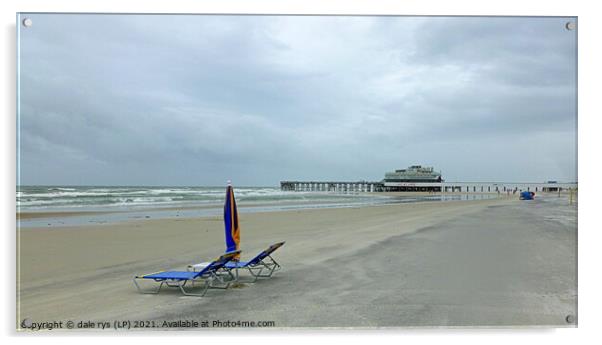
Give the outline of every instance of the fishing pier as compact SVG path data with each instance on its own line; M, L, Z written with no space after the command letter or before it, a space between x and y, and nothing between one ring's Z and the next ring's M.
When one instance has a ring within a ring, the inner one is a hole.
M384 183L380 182L375 182L359 181L353 182L331 181L280 181L281 190L286 191L299 191L318 192L322 191L327 192L380 192L384 191Z
M381 181L377 182L359 181L281 181L280 186L282 191L311 192L433 192L456 193L514 193L523 191L542 192L559 192L563 191L576 190L579 185L575 182L564 183L554 182L531 183L511 182L391 182Z

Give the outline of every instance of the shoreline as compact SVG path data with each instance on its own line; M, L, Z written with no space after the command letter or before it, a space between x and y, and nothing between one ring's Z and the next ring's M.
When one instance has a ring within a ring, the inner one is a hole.
M218 209L223 207L223 203L216 203L212 204L172 206L144 207L125 209L122 207L113 209L79 210L67 209L69 210L37 210L16 212L16 220L47 219L69 217L92 216L131 213L142 213L147 212L152 213L166 211L188 211ZM464 192L361 192L356 194L349 194L356 196L364 196L388 198L407 197L452 196L499 196L499 198L507 198L518 197L517 194L511 194L491 192L472 192L468 193ZM238 206L243 209L257 207L276 207L311 206L317 203L314 201L296 201L292 202L260 202L256 203L252 202L247 203L239 201ZM329 201L320 201L319 204L328 205L334 205L340 203L339 201L331 200ZM558 194L556 192L540 192L536 195L553 196ZM344 207L354 207L351 203L347 203ZM359 202L357 206L365 206ZM563 191L562 195L568 194Z
M70 225L113 224L126 221L133 221L151 218L156 219L166 219L173 218L186 219L202 217L214 217L220 212L223 206L222 204L211 204L209 205L184 205L180 207L174 206L164 207L105 210L86 210L30 211L16 213L16 219L20 228ZM396 204L431 203L495 199L506 199L506 196L492 193L460 193L396 192L381 192L379 193L361 193L355 194L361 197L382 197L369 201L308 201L288 202L239 203L239 212L246 214L268 212L281 212L289 210L330 209L382 206ZM443 199L427 199L430 197L440 197ZM460 200L452 199L456 197L467 198ZM420 199L412 199L416 197Z

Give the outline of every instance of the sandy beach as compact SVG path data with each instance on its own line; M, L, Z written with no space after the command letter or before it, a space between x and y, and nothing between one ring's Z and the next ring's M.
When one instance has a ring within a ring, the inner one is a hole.
M273 255L284 267L271 279L229 290L210 290L204 298L182 296L177 289L167 289L156 295L139 295L132 282L133 275L169 269L185 269L188 264L213 258L225 250L222 217L137 220L114 224L45 228L22 228L18 235L19 267L17 319L34 321L199 320L274 321L276 327L388 327L421 326L510 326L514 325L573 326L565 317L576 318L576 206L568 206L567 199L550 196L526 203L513 198L467 201L431 202L334 209L315 209L245 214L241 216L243 259L251 257L273 242L286 241L286 245Z

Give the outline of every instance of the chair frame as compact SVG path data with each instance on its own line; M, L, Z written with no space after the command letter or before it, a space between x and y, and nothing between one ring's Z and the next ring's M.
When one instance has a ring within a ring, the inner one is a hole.
M236 261L230 261L221 268L216 274L221 275L227 274L230 278L232 280L243 283L255 283L260 278L270 278L274 273L283 267L270 255L275 251L285 244L284 240L283 242L279 242L272 245L265 250L261 252L249 261L247 261L243 266ZM246 269L254 279L241 281L239 274L239 269ZM189 265L187 269L194 271L195 269L194 265ZM228 267L228 263L236 263L236 267ZM266 253L268 253L263 258L258 258ZM254 263L257 259L258 261Z
M227 262L231 261L234 256L241 252L237 251L224 254L212 262L206 267L191 278L152 278L151 276L163 272L157 272L149 274L134 276L133 281L138 291L143 294L158 294L164 285L168 287L177 287L181 291L183 295L188 296L203 297L210 288L219 289L227 289L233 280L225 281L218 272L222 269ZM146 291L142 289L137 281L142 279L152 280L160 283L158 288L156 290ZM194 289L194 281L204 281L203 289L201 293L192 293L184 288L189 281ZM213 284L216 280L219 284Z
M235 271L234 277L237 282L254 283L260 278L270 278L274 273L282 268L280 264L270 255L260 260L259 263L251 265L248 264L235 267L228 267L224 266L223 269L230 273L232 275L231 271ZM239 269L246 269L254 278L254 279L242 281L239 276ZM268 273L261 274L265 269ZM269 258L269 262L264 261Z

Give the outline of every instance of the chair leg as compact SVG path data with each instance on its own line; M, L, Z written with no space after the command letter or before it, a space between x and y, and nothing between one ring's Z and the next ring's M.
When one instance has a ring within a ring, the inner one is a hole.
M231 281L226 282L218 275L214 274L213 273L209 279L208 277L209 283L209 288L222 289L227 289L231 283ZM225 284L225 286L221 286L213 285L213 281L214 281L216 280L221 284Z
M184 281L179 283L178 286L182 293L187 296L202 297L204 296L209 288L210 282L209 280L206 280L205 283L202 293L192 293L185 290L184 287L188 281Z
M276 261L276 260L272 258L274 257L268 256L271 261L273 261L270 263L274 265L274 270L272 271L277 271L277 270L281 269L281 265L277 262Z
M274 270L274 266L270 267L270 266L269 266L265 268L267 268L267 273L262 275L258 275L258 277L263 278L269 278L273 275L275 268Z
M203 297L206 293L209 288L222 289L228 289L232 281L225 282L223 278L216 274L212 273L211 276L207 277L204 281L204 285L202 293L193 293L185 290L185 285L190 281L193 289L194 287L194 280L185 280L169 282L162 279L159 286L155 291L146 291L141 289L138 283L136 278L132 279L138 291L143 294L158 294L164 284L170 287L178 287L183 294L187 296ZM213 285L214 281L217 281L225 286Z
M236 282L239 280L238 269L239 268L231 268L229 269L225 269L225 272L227 273L229 280L227 281L232 282ZM232 273L234 270L234 274ZM225 283L225 281L222 282Z
M254 267L246 267L249 272L254 279L250 280L242 281L238 279L239 282L250 283L254 283L260 278L270 278L274 272L280 269L281 267L272 257L269 258L273 261L268 263L262 262L263 263Z
M146 294L158 294L160 291L164 283L162 280L157 290L155 291L145 291L141 289L138 283L136 278L134 278L133 281L139 293Z
M224 268L223 273L219 274L218 276L220 277L219 280L221 283L226 284L226 279L225 281L223 277L224 277L225 275L229 282L230 281L237 281L237 275L234 275L232 272L233 269L228 269Z
M253 270L258 268L255 268L247 267L248 270L252 277L253 275L254 279L250 281L246 281L249 283L253 283L257 282L258 278L262 276L261 273L263 271L264 267L259 268L257 273L256 274Z
M256 276L256 278L270 278L273 274L274 272L280 268L280 265L277 263L271 257L269 258L273 261L269 263L263 262L262 263L263 267ZM261 274L264 268L265 269L267 270L267 273L263 274Z

